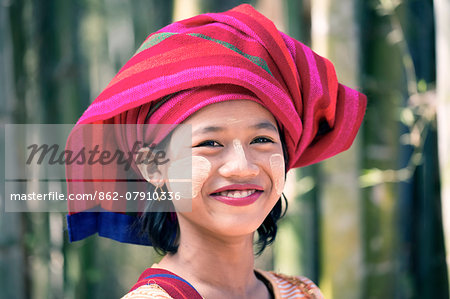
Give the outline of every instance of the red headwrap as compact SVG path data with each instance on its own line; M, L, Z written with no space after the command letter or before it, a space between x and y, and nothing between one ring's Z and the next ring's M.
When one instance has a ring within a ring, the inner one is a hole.
M335 155L349 148L355 137L362 120L366 105L366 97L357 91L338 83L333 65L326 59L318 55L305 45L277 30L273 23L249 5L243 4L227 12L205 14L171 24L148 37L136 53L115 76L107 87L88 108L79 120L77 125L96 123L110 124L117 123L142 124L178 124L203 107L216 102L240 99L246 99L258 102L271 112L277 121L284 138L289 158L288 169L312 164ZM116 213L99 213L117 215L111 216L93 214L91 221L95 223L95 229L85 231L83 213L73 214L68 217L71 240L77 240L96 232L104 236L126 242L145 243L126 232L119 236L110 234L109 230L116 231L121 228L104 228L105 224L116 226L119 221L115 217L130 216ZM136 140L146 142L146 133L124 131L107 138L103 137L103 147L119 147L125 152L129 151ZM86 173L86 169L81 171L79 166L68 167L66 173L70 181L72 173ZM108 169L101 172L117 175L117 170ZM105 210L114 211L110 206L101 205ZM69 181L69 192L75 189ZM113 221L98 218L113 217ZM85 207L94 207L97 202ZM88 176L95 176L91 171Z

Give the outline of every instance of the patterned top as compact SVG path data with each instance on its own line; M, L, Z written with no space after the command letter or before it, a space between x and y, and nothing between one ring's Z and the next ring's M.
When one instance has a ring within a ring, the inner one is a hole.
M312 281L305 277L297 276L291 276L260 270L255 270L255 272L267 280L268 287L272 292L275 299L282 299L287 298L292 299L296 298L313 299L323 299L323 296L317 286ZM145 285L143 285L131 292L125 295L122 299L145 299L150 298L175 299L156 283Z
M170 299L174 298L172 297L162 288L159 285L155 284L151 284L147 285L144 285L129 293L125 295L122 299L149 299L153 298L162 299Z
M305 277L299 276L291 276L275 273L271 271L269 272L265 271L257 270L257 272L266 278L269 282L272 287L273 294L275 299L289 298L290 299L295 298L322 299L323 297L318 287L309 279Z

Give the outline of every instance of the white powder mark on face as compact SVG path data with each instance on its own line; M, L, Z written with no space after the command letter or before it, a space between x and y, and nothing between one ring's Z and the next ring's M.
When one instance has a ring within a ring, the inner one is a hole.
M239 169L242 170L243 163L240 162L244 161L245 162L246 160L245 153L242 145L240 141L236 139L234 139L233 142L233 146L236 152L237 156L237 160L236 160L239 164Z
M168 174L170 191L175 192L179 192L181 198L194 198L198 196L204 183L208 177L211 169L211 163L205 158L201 156L191 156L193 157L188 157L178 160L172 162L168 169ZM193 179L190 183L184 182L182 181L189 178Z
M192 161L190 157L185 157L187 158L178 159L170 162L170 164L167 170L168 181L167 184L168 189L172 192L177 193L183 198L191 198L191 184L183 180L187 179L191 177Z
M227 124L233 124L237 123L242 122L242 119L231 118L226 120Z
M285 172L284 159L282 155L280 154L274 154L269 158L270 166L274 182L274 187L277 194L277 195L281 195L283 191L285 182L284 175L285 177Z
M211 170L211 163L205 157L199 156L192 156L192 196L194 199L198 195L202 188L204 183L208 177Z

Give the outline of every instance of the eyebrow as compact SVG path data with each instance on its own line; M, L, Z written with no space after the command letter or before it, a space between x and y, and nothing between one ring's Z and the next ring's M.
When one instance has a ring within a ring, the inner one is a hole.
M200 134L205 134L213 132L220 132L225 130L225 128L224 127L216 126L208 126L196 130L192 133L193 135ZM251 126L249 127L256 130L261 129L266 129L276 132L274 133L278 133L278 129L271 123L266 121L264 121Z
M223 127L213 126L208 126L196 130L192 133L193 135L200 134L204 134L212 132L219 132L224 130L224 128Z
M261 122L252 126L251 127L255 129L268 129L273 131L277 133L278 133L278 129L271 123L266 121L262 121L264 122Z

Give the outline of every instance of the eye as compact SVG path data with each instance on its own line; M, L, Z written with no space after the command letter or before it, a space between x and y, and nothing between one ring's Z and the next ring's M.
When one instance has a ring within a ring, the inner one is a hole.
M267 137L256 137L251 143L251 144L258 143L273 143L275 142L271 139Z
M193 147L218 147L222 146L217 142L212 140L207 140L205 141L204 141L200 143Z

